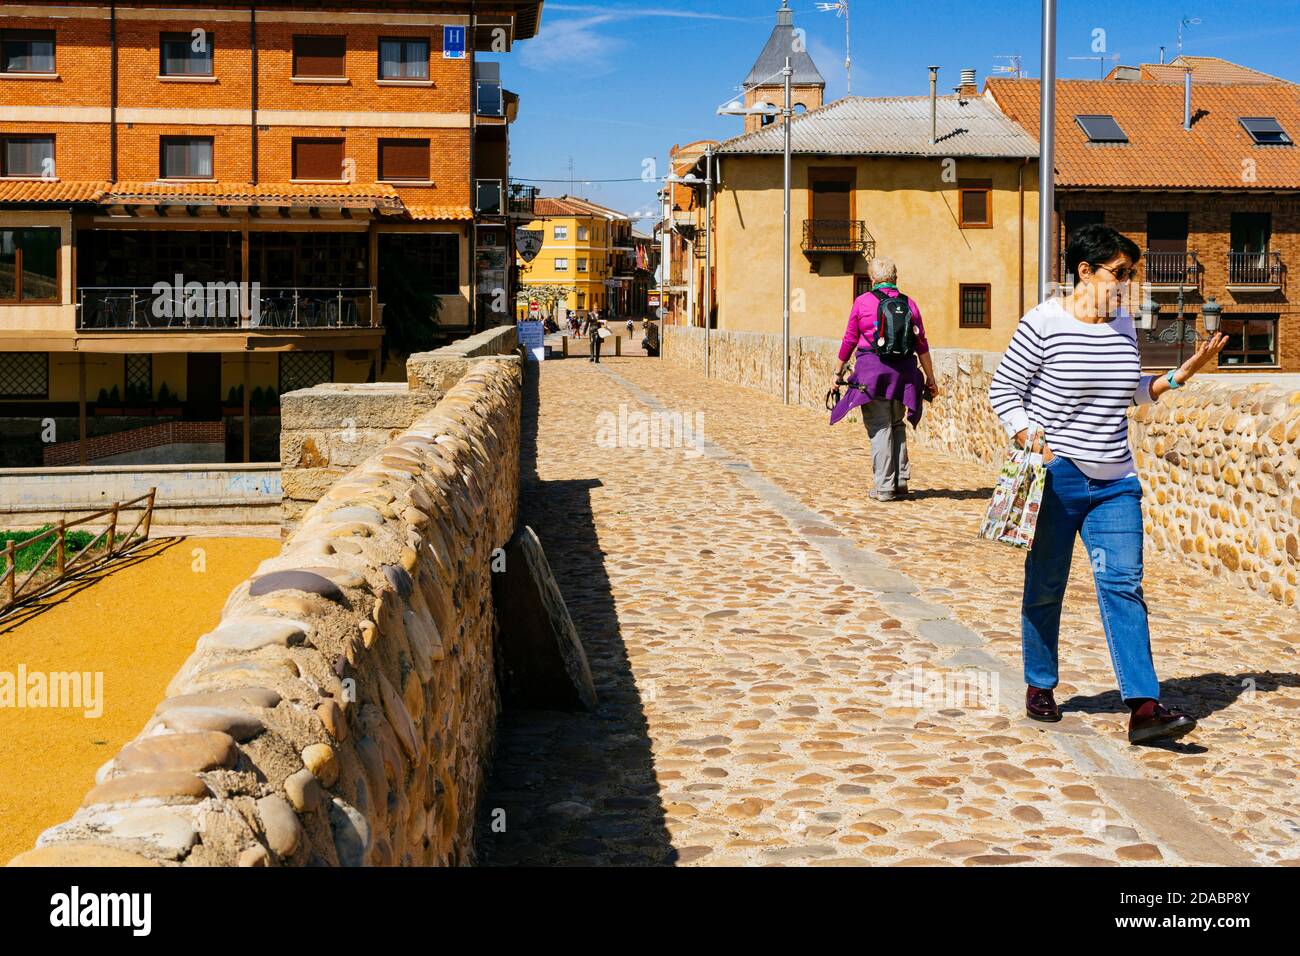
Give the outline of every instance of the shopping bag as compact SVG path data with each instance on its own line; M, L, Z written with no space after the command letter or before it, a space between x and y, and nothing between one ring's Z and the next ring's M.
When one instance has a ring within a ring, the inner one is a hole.
M1032 547L1046 479L1046 471L1041 453L1013 447L998 476L978 537L1028 550ZM1034 429L1030 429L1027 445L1033 445Z

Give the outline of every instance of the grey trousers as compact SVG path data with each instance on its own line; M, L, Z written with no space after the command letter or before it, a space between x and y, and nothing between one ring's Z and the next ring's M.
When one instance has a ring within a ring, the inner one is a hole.
M897 400L875 399L861 407L864 422L870 441L876 493L887 497L907 489L910 471L906 440L905 405Z

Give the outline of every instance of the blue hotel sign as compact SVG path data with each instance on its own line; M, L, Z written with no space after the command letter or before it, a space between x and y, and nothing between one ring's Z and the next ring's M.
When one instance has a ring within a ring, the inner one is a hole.
M464 59L466 55L466 38L467 28L463 26L444 26L443 55L445 59Z

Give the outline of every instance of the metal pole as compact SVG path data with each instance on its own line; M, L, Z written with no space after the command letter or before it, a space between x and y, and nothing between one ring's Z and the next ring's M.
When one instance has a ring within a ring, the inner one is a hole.
M1045 301L1052 291L1055 257L1055 231L1053 227L1054 199L1055 82L1056 76L1056 0L1043 0L1042 15L1042 75L1040 83L1039 218L1039 248L1038 253L1039 301Z
M852 95L851 84L851 48L850 13L848 0L845 0L844 5L846 44L846 59L845 63L846 71L846 95Z
M792 71L789 57L786 57L783 71L784 79L784 107L782 112L784 133L783 272L783 403L789 405L790 353L790 285L791 263L791 128L792 117L791 94Z
M713 171L713 163L711 145L706 150L706 174L705 189L706 193L705 212L706 227L705 242L705 280L704 297L706 360L706 377L710 375L711 343L711 315L713 303L712 288L712 262L713 248L711 238Z

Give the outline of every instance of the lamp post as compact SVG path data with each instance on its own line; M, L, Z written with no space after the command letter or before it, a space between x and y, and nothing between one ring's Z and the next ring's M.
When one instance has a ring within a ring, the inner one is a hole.
M1054 201L1055 80L1056 76L1056 0L1042 0L1042 73L1040 83L1039 215L1039 257L1038 270L1040 303L1049 297L1053 283L1056 245L1053 225Z

